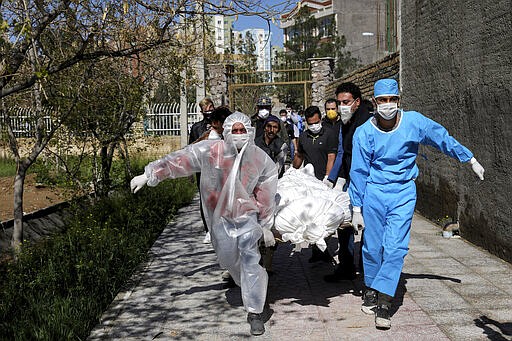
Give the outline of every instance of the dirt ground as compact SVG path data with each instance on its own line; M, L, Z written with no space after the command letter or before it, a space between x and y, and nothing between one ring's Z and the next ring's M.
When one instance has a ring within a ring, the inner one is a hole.
M23 209L26 214L58 203L66 200L66 194L64 190L60 189L36 185L35 174L29 174L26 178L25 184ZM14 188L14 177L0 177L0 221L5 221L13 218L13 212L14 200L13 196Z

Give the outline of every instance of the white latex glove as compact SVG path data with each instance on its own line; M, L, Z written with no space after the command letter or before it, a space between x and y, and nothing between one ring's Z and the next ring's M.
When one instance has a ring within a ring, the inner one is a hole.
M275 245L276 242L275 241L274 234L268 229L263 228L263 236L264 242L266 247L270 247Z
M472 164L472 169L480 179L480 180L484 180L484 169L478 161L473 157L470 161L471 166Z
M361 212L361 208L359 207L353 207L352 221L352 225L357 229L360 230L364 229L365 225L363 217Z
M324 179L321 181L330 188L332 189L334 184L330 181L328 179L328 175L325 175Z
M148 180L148 179L145 174L141 174L143 175L136 176L131 180L130 185L131 191L134 193L138 192L141 188L145 186Z

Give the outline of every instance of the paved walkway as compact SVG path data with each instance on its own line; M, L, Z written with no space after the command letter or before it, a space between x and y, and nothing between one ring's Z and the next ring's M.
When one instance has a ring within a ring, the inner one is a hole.
M162 234L151 250L151 260L133 280L129 290L120 293L105 313L100 324L91 333L90 340L237 340L253 338L260 340L424 340L510 340L512 336L512 266L462 239L443 239L439 228L417 214L413 222L410 247L393 311L392 328L387 331L376 330L373 317L360 312L362 283L360 279L332 284L324 282L322 277L332 271L332 264L309 264L310 249L294 254L288 244L280 244L274 258L274 274L269 280L266 334L256 337L251 337L241 301L239 288L226 289L221 279L222 270L218 267L212 246L202 243L203 235L197 199L190 205L180 210L179 214ZM332 240L329 247L335 249L336 241Z

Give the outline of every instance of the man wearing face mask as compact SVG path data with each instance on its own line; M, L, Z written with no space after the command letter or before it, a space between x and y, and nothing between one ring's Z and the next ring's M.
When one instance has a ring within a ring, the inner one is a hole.
M346 192L350 179L349 175L352 157L352 141L355 130L372 116L371 110L372 108L363 101L359 87L350 82L339 84L336 90L336 97L338 104L338 110L342 124L338 137L338 149L334 165L329 174L328 179L333 185L340 181L343 183L343 187ZM339 263L333 273L324 276L324 280L328 282L336 282L344 280L353 280L356 276L356 268L354 262L354 252L355 248L354 237L354 231L352 226L344 226L337 231L339 247L338 252L338 257Z
M366 288L363 297L362 312L375 315L375 326L380 329L387 329L391 328L390 311L408 248L411 224L416 202L416 191L415 180L420 172L415 162L420 144L432 146L463 163L468 163L479 178L483 181L484 169L473 156L472 152L453 138L443 126L415 111L404 111L399 108L400 96L397 82L393 79L381 79L374 84L374 100L377 107L375 116L358 128L353 137L353 151L349 190L353 211L352 223L356 226L366 227L362 252L364 269L364 280Z
M294 168L300 168L302 164L312 164L314 168L316 178L327 183L327 175L331 169L334 162L335 156L337 149L337 141L335 133L330 129L323 128L321 118L320 109L316 106L310 106L305 111L305 117L307 125L307 129L299 135L298 147L292 164ZM310 263L322 261L331 263L333 260L327 249L323 253L315 244L312 248L312 255L309 261Z
M324 106L325 112L325 116L322 121L323 121L323 127L333 129L335 136L339 136L339 134L342 124L342 122L338 113L338 109L337 100L333 98L326 99Z
M189 145L195 142L203 137L205 133L209 132L211 128L211 115L214 109L213 101L209 98L205 98L199 102L200 110L203 116L203 119L193 124L190 130L189 137ZM203 242L208 244L210 241L210 236L204 215L204 213L201 204L200 209L201 216L203 223L204 228L206 232ZM201 174L197 172L196 177L196 182L199 190L199 186Z
M289 146L289 150L290 160L293 160L295 151L297 148L297 141L300 134L298 128L291 119L291 108L289 112L287 109L281 109L279 113L280 118L284 125L290 142Z
M264 132L264 127L266 119L270 116L273 116L277 118L276 116L271 114L272 108L272 103L270 98L266 96L262 96L257 100L256 106L257 112L251 117L251 121L252 125L255 129L255 137L263 136ZM285 144L289 145L289 141L284 124L280 121L280 130L278 134Z
M189 137L189 144L192 144L194 142L210 129L211 125L210 116L214 109L214 104L210 98L205 98L199 102L200 110L203 116L203 119L193 124L190 130Z
M275 196L277 189L277 167L267 154L254 144L254 130L251 126L250 120L244 113L236 112L227 117L223 125L223 140L205 140L188 146L181 150L171 153L159 160L149 163L145 168L144 174L134 177L131 181L131 189L134 194L146 185L153 186L166 179L184 177L194 173L201 172L200 192L207 223L211 233L211 238L220 266L228 270L236 284L240 286L242 299L252 335L261 335L265 331L262 313L266 297L268 278L266 271L259 265L260 255L258 248L259 239L263 238L266 246L275 246L275 239L272 231L275 207Z

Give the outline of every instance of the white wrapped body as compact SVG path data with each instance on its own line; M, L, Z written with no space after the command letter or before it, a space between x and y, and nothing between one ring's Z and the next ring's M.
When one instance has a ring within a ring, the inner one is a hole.
M350 201L348 193L342 191L338 186L332 189L314 176L314 171L312 165L299 169L290 168L285 173L282 178L278 180L278 185L276 197L276 204L275 229L281 233L283 241L289 241L297 246L298 250L310 244L316 244L321 250L325 250L326 246L324 238L334 233L340 224L350 221Z

